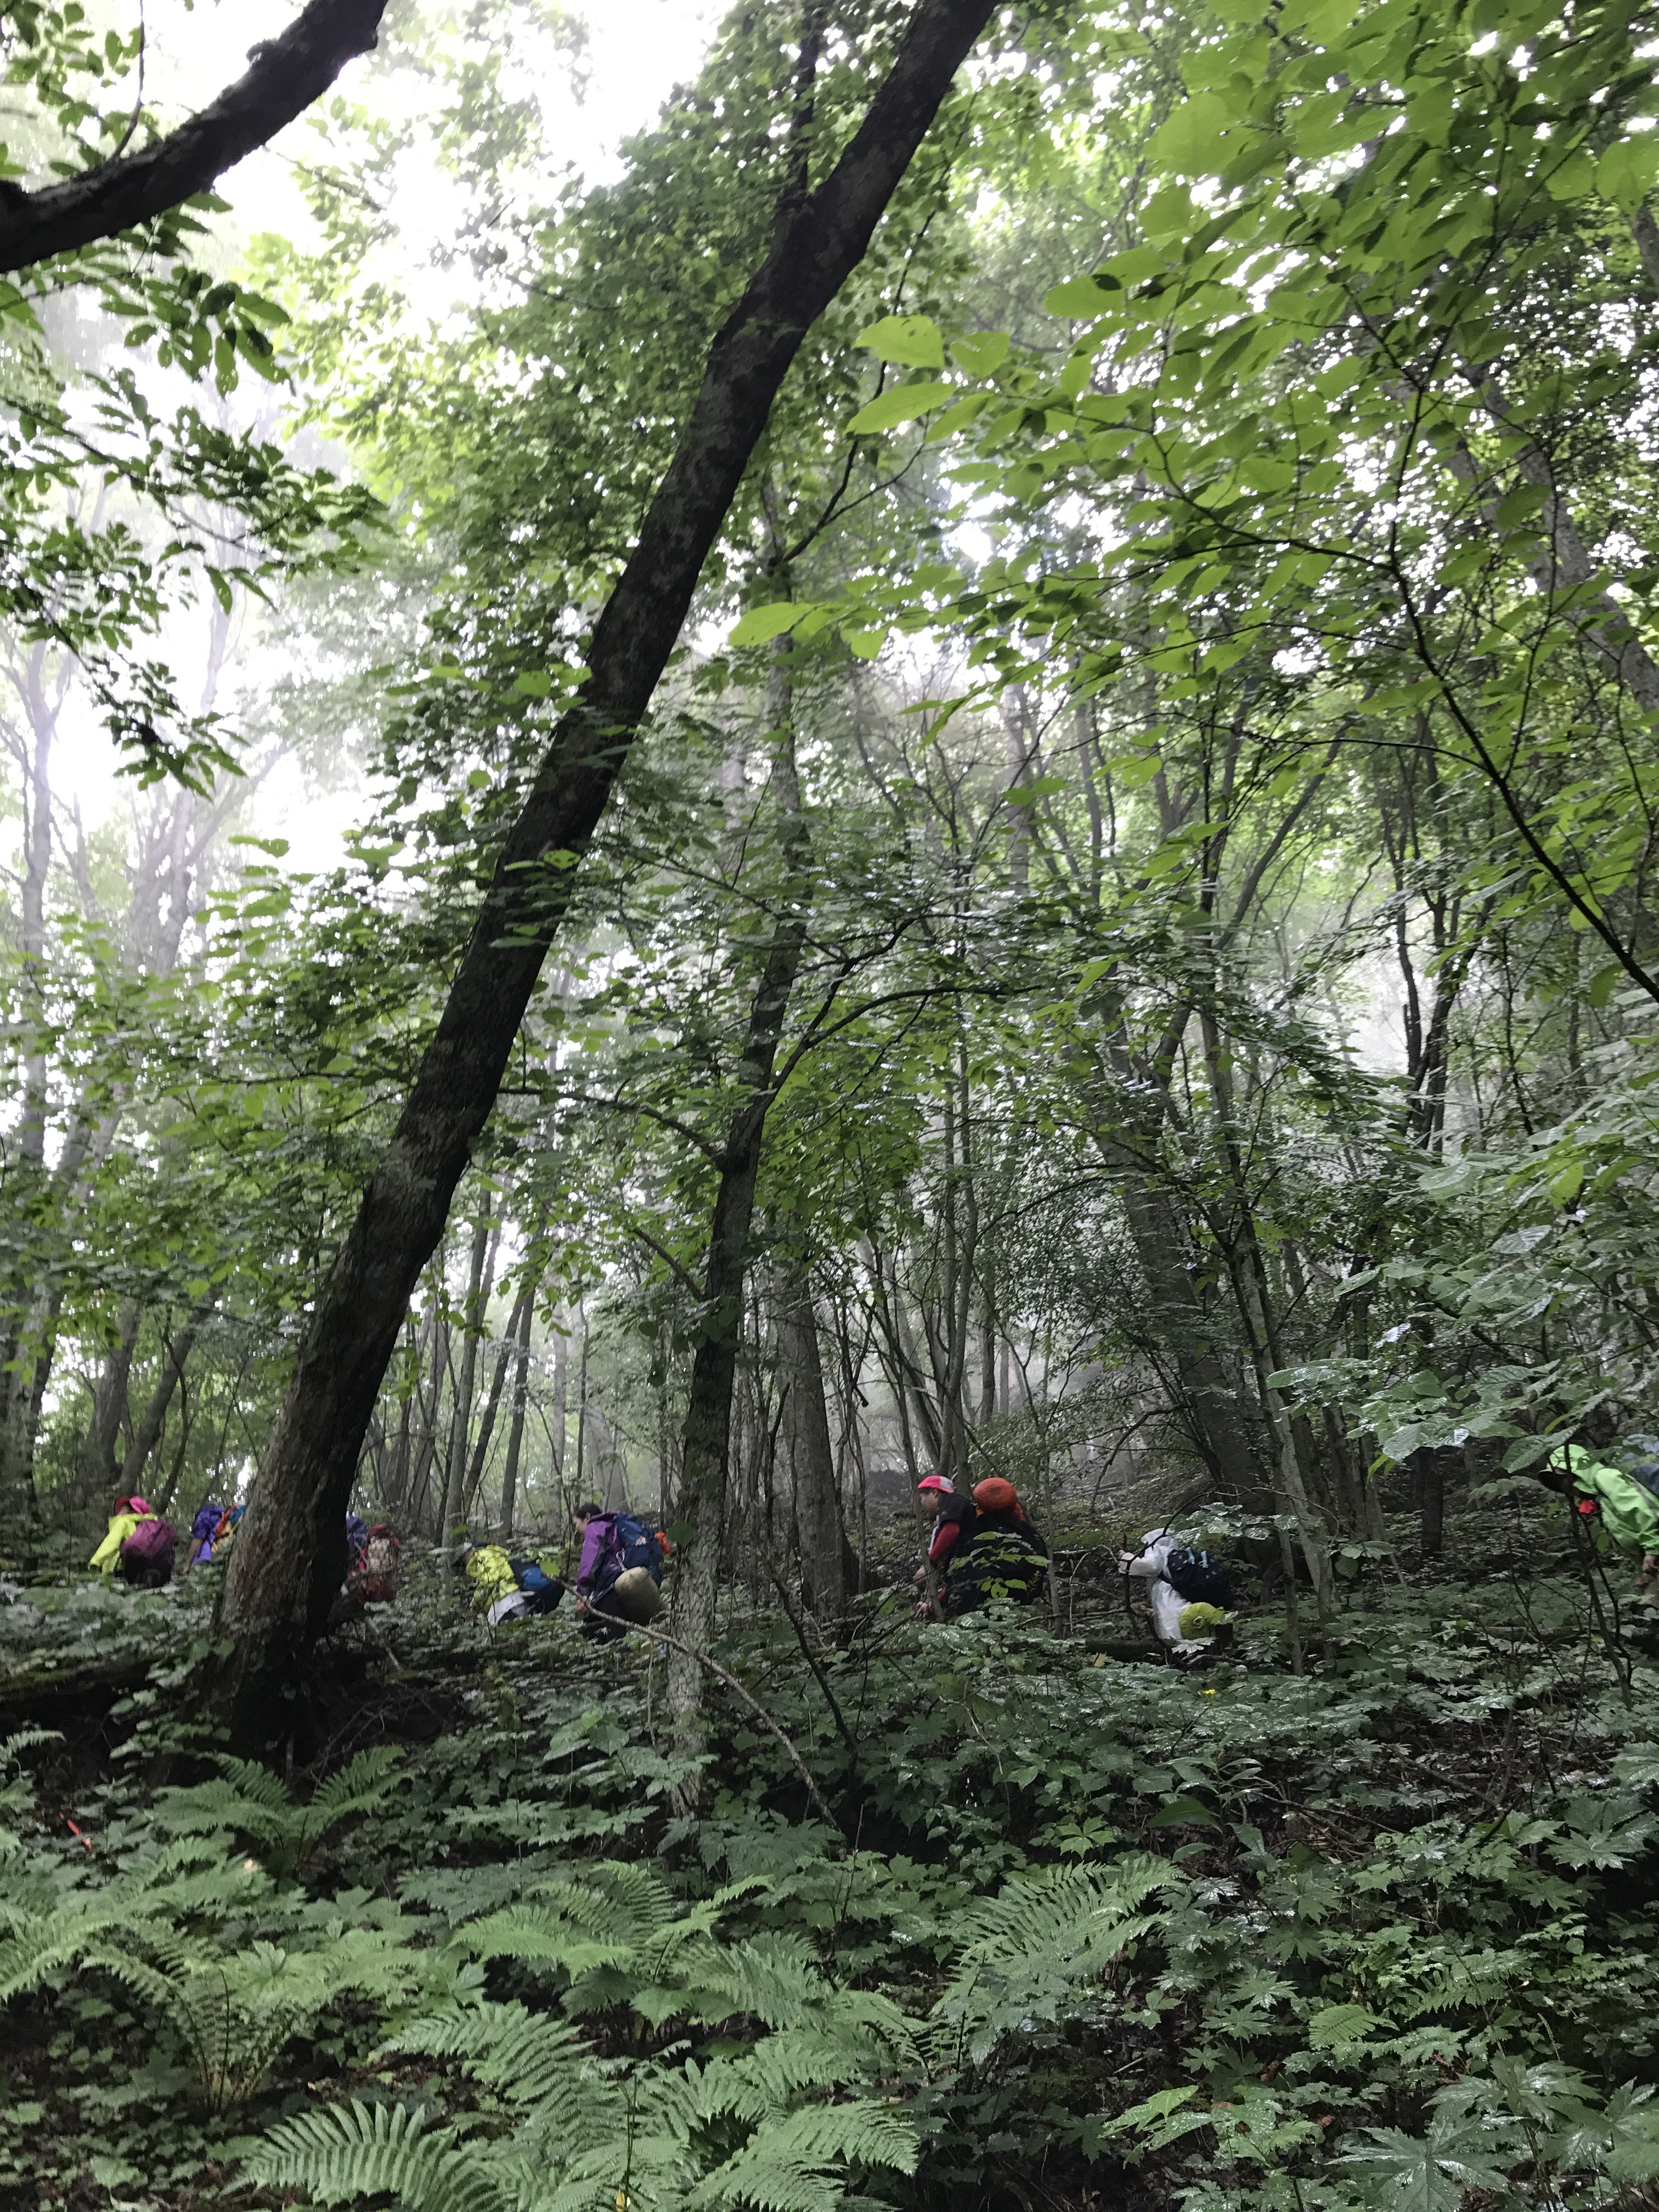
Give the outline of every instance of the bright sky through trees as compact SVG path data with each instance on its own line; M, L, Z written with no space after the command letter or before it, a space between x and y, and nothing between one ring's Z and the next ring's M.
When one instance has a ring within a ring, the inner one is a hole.
M551 145L592 185L612 184L623 173L622 141L647 126L675 85L696 75L719 13L712 0L590 0L568 10L586 28L577 62L550 48L539 91ZM146 91L163 116L185 115L237 76L252 46L281 30L295 12L289 0L230 0L186 15L161 13L151 30ZM398 174L396 271L440 319L446 309L465 313L473 289L470 265L459 260L434 272L430 265L453 240L464 209L459 185L430 164L409 159ZM224 182L232 212L222 224L228 261L257 233L275 231L303 243L314 228L295 177L296 165L317 160L324 143L313 113L247 159ZM260 807L265 834L288 838L293 867L314 870L337 862L356 799L356 785L321 792L290 757L268 778ZM62 795L90 829L122 811L131 797L100 724L73 701L62 726L57 771ZM433 105L433 88L411 81L389 84L357 64L341 78L340 96L392 118ZM225 684L229 694L263 679L254 626L239 614ZM270 394L245 383L233 410L269 407ZM177 629L169 644L182 669L191 667L194 641Z

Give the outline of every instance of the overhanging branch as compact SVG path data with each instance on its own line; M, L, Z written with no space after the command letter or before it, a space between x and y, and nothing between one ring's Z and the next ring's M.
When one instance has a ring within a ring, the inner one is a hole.
M349 59L373 49L387 0L311 0L285 33L253 49L248 70L207 106L151 146L29 193L11 187L0 204L0 271L13 272L150 222L209 188L230 167L268 141L326 92Z

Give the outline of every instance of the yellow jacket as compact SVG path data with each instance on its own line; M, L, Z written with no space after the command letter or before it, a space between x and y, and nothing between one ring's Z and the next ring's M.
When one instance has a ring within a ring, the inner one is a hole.
M153 1514L142 1515L131 1511L112 1515L105 1537L91 1557L88 1566L112 1577L118 1565L121 1546L137 1527L141 1521L158 1517Z
M507 1550L496 1545L473 1549L465 1563L465 1573L472 1589L474 1606L483 1613L516 1588L516 1580Z

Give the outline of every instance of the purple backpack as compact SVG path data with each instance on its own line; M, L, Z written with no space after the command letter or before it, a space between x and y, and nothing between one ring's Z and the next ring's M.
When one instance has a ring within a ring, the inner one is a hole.
M146 1578L164 1582L170 1577L176 1544L176 1534L170 1522L158 1516L142 1519L120 1546L120 1560L128 1570L142 1572Z

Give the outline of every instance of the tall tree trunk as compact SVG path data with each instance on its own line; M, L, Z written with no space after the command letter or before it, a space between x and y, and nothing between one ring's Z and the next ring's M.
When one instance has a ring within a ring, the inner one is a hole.
M410 1517L412 1527L422 1530L427 1524L427 1507L432 1474L436 1462L444 1379L450 1369L450 1329L441 1311L441 1284L434 1292L434 1322L429 1396L421 1398L422 1427L410 1492Z
M466 1477L462 1505L463 1516L470 1515L479 1492L507 1374L515 1364L521 1326L533 1303L534 1285L524 1286L509 1316L506 1334L497 1351L489 1389Z
M500 1225L492 1221L492 1202L486 1196L474 1229L465 1313L461 1367L453 1413L445 1491L439 1537L440 1544L453 1553L459 1549L464 1502L465 1480L477 1357L484 1312L489 1296Z
M775 640L768 702L778 745L772 779L779 800L785 882L768 955L755 995L736 1077L745 1098L732 1119L722 1158L706 1268L704 1314L694 1356L684 1433L678 1519L689 1528L680 1547L675 1584L674 1620L679 1644L699 1650L707 1644L714 1617L729 1468L732 1403L742 1329L750 1227L777 1052L805 944L811 841L801 807L793 720L792 640ZM700 1745L703 1670L688 1651L670 1647L665 1690L683 1748Z
M121 1473L120 1489L130 1494L137 1488L146 1463L161 1435L167 1411L199 1332L212 1310L214 1302L210 1297L198 1304L191 1311L178 1337L168 1343L165 1340L162 1370L137 1428Z
M1222 1355L1219 1330L1200 1305L1180 1257L1185 1240L1174 1206L1164 1194L1154 1188L1142 1163L1122 1147L1111 1146L1108 1153L1118 1166L1125 1214L1147 1296L1139 1320L1146 1337L1158 1343L1170 1365L1179 1413L1224 1498L1254 1511L1271 1511L1273 1493L1265 1484L1237 1391Z
M514 1382L511 1419L501 1490L501 1525L504 1536L510 1539L514 1531L517 1497L517 1482L526 1411L529 1354L534 1316L534 1288L526 1291L522 1301L516 1349L513 1360ZM515 1349L509 1342L508 1352Z
M578 704L566 714L512 830L413 1091L343 1249L321 1291L221 1595L218 1626L234 1650L214 1688L242 1744L265 1742L280 1726L280 1698L324 1625L344 1565L343 1515L362 1438L413 1288L443 1229L454 1190L492 1107L548 948L567 908L575 872L690 610L697 582L803 338L858 264L954 77L994 11L995 0L919 0L890 71L850 143L816 190L802 195L792 178L779 206L772 249L719 331L675 454L586 647L587 678Z
M10 674L27 719L27 731L8 731L21 772L23 866L18 887L19 1001L23 1083L8 1194L9 1212L19 1225L51 1218L53 1183L64 1184L63 1173L49 1178L45 1165L49 1111L47 901L52 848L52 754L64 696L64 684L48 684L47 647L40 642ZM31 1238L25 1229L6 1293L3 1332L0 1334L0 1497L11 1512L32 1510L33 1437L29 1416L51 1280L50 1269L30 1266Z
M88 1492L106 1498L117 1480L116 1446L125 1422L128 1419L128 1392L131 1366L142 1321L142 1310L135 1300L127 1300L119 1311L118 1340L106 1355L94 1391L93 1410L82 1455L82 1480Z
M1237 1249L1229 1255L1229 1265L1255 1370L1261 1411L1278 1443L1281 1480L1285 1497L1297 1523L1322 1623L1328 1620L1334 1604L1334 1582L1328 1535L1321 1510L1311 1493L1310 1468L1304 1457L1297 1420L1269 1378L1285 1367L1252 1204L1239 1152L1234 1092L1213 1012L1207 1006L1201 1012L1200 1023L1213 1110L1220 1131L1237 1224Z
M1439 1558L1443 1553L1444 1511L1444 1471L1437 1451L1425 1448L1418 1453L1416 1468L1421 1553L1425 1559Z
M421 1375L431 1330L436 1326L435 1307L417 1332L412 1314L406 1323L405 1372L399 1389L397 1437L379 1502L383 1514L393 1518L404 1516L411 1499L415 1414L421 1394Z
M552 1397L549 1421L555 1491L562 1494L568 1449L568 1400L569 1334L562 1312L554 1316Z
M866 1243L864 1252L870 1273L872 1312L879 1334L876 1353L894 1395L906 1460L913 1484L921 1475L923 1458L928 1473L939 1473L944 1462L944 1430L917 1356L896 1261L890 1288L883 1254Z
M785 1267L776 1273L777 1322L795 1516L802 1560L804 1602L823 1622L834 1623L844 1614L855 1570L846 1536L828 1413L817 1318L805 1272Z

